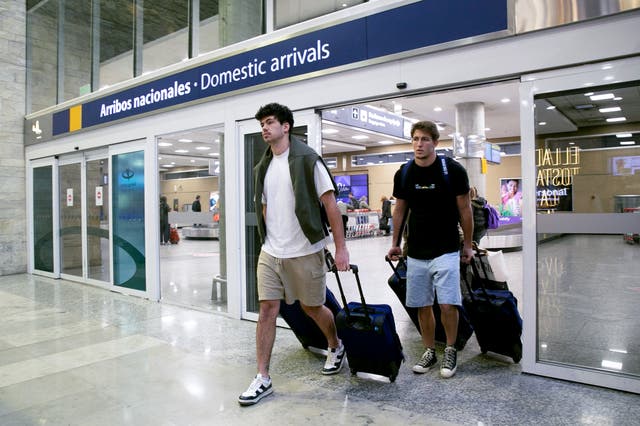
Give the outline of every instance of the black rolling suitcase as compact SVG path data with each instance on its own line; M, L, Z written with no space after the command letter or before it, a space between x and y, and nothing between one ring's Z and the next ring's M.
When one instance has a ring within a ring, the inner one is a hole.
M468 292L463 299L463 303L470 317L482 354L490 351L511 357L516 364L522 359L522 344L521 340L522 328L522 319L518 311L516 299L511 291L491 289L484 285L484 280L476 280L480 287L474 290L468 280L466 274L462 274ZM473 274L479 275L476 266L472 262Z
M407 307L405 303L406 299L406 261L402 257L395 266L392 260L385 256L385 258L391 266L393 273L388 280L388 284L394 292L403 305L406 311L420 333L420 327L418 317L418 308ZM467 314L463 306L458 306L459 317L458 326L458 331L455 346L457 350L462 350L473 333L473 327L472 327ZM435 337L436 341L446 344L446 335L440 318L441 313L436 294L434 301L433 311L436 324Z
M327 351L328 343L324 335L314 320L309 317L302 309L298 300L289 305L283 300L281 300L280 307L280 314L290 327L304 348L317 352ZM332 312L335 316L341 310L341 306L331 290L327 288L325 304Z
M360 372L389 377L390 382L394 382L398 374L400 366L404 359L401 342L395 328L395 323L391 307L385 304L367 304L364 297L356 265L351 265L351 270L355 276L360 296L362 302L351 302L347 303L337 269L332 261L328 261L330 268L335 274L345 308L336 315L336 325L338 333L345 347L348 362L352 375Z

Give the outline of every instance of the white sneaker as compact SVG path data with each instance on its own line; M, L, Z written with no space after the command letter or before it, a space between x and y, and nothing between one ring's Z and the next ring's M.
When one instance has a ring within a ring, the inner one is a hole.
M326 375L330 375L339 373L342 368L345 355L345 350L344 346L341 341L338 348L329 348L326 361L324 366L322 370L322 374Z
M272 383L270 378L265 379L258 373L246 391L239 396L238 400L239 404L244 406L256 404L258 402L264 397L270 395L273 391Z

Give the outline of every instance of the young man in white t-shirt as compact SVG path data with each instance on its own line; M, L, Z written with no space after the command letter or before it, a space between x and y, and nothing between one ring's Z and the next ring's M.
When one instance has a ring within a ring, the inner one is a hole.
M326 292L324 252L325 243L323 226L320 216L320 202L325 209L336 247L335 262L338 270L349 270L349 255L346 248L341 215L336 203L334 182L319 155L305 144L289 135L293 125L293 113L285 106L273 103L261 107L255 117L260 122L263 138L269 147L256 167L256 211L258 215L258 231L263 242L257 266L259 309L256 337L257 374L248 389L238 397L240 405L253 405L273 391L268 369L276 333L276 324L281 298L290 303L299 300L303 310L316 322L328 341L328 355L322 371L326 375L339 373L345 357L344 348L337 334L333 313L324 305Z

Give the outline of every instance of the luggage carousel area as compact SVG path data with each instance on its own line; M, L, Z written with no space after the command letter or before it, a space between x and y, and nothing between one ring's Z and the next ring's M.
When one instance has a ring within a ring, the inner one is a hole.
M214 225L189 226L180 228L181 233L183 238L194 239L219 239L219 228L216 223L215 227Z

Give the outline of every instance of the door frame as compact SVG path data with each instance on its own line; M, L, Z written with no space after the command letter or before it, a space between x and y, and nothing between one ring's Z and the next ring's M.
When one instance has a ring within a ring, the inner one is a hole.
M531 213L523 218L523 296L525 300L523 339L525 348L522 362L523 372L638 393L640 389L640 377L634 378L620 374L577 366L537 361L537 323L537 232L554 232L560 229L564 233L584 233L588 229L590 233L619 233L620 219L626 223L633 215L619 215L615 213L595 214L568 213L559 215L536 214L536 197L523 197L523 211ZM539 94L584 88L594 85L600 85L637 80L640 73L640 57L582 66L522 76L520 85L522 166L523 180L523 192L527 194L536 194L536 173L534 96ZM615 82L609 79L615 74Z

